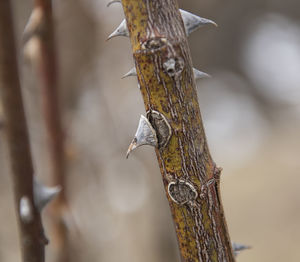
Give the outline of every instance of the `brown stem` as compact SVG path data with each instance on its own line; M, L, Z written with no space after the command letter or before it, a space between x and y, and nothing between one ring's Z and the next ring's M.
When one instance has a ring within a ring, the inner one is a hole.
M64 152L63 148L64 140L60 116L61 116L59 104L58 93L57 68L55 49L51 1L45 0L40 0L35 2L35 8L41 8L43 18L41 22L43 25L39 36L40 44L38 67L40 75L40 85L41 87L45 121L48 133L49 146L51 158L52 174L52 183L64 186L65 181L64 176L65 169ZM58 198L65 198L63 191Z
M20 232L22 253L22 262L44 262L44 247L47 241L44 235L40 214L34 204L33 195L33 173L34 173L29 143L28 133L23 104L20 86L15 47L15 43L10 3L10 0L2 0L0 3L0 83L4 114L5 128L12 170L12 177L14 189L15 203Z
M233 262L234 258L219 193L220 169L216 167L210 155L203 127L197 96L193 74L191 56L183 23L176 0L122 0L124 10L128 28L140 86L148 118L157 135L158 141L156 153L175 226L181 254L182 260L186 262L204 261Z
M69 261L68 242L68 233L64 217L67 213L66 186L66 180L65 175L66 171L64 149L64 138L61 120L61 115L58 94L58 74L56 58L54 30L52 11L52 1L46 0L35 0L34 12L41 13L36 32L39 41L38 58L37 65L40 78L40 84L44 117L47 131L48 146L50 154L51 182L52 185L61 185L62 191L49 207L50 219L50 233L56 257L58 262L65 262Z

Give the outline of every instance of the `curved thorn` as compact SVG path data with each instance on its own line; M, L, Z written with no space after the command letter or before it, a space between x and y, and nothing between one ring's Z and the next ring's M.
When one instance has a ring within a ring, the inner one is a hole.
M135 136L128 149L126 154L126 158L128 158L129 154L135 149L143 145L148 145L156 147L158 144L157 135L156 137L156 132L147 118L142 115L141 116L139 122L139 123Z
M111 4L117 3L120 3L121 5L121 1L119 0L112 0L114 1L110 1L107 5L108 8Z
M217 26L217 24L213 21L209 19L204 18L193 14L184 10L182 10L180 9L185 29L187 36L188 36L193 32L199 28L205 25L210 24Z
M250 249L252 247L250 246L245 245L241 244L240 244L233 242L232 243L232 247L234 254L234 256L236 256L242 251L246 249Z
M135 67L134 66L131 70L122 76L122 79L130 76L137 76L137 72Z
M204 78L211 78L211 75L210 75L195 68L193 68L194 79L196 80Z
M34 203L37 209L41 212L44 207L56 196L58 195L58 194L61 190L62 189L61 186L49 187L47 187L41 184L37 181L35 177L33 182L34 184L33 190L34 188Z
M108 40L109 40L114 37L121 36L129 37L129 34L126 23L126 20L124 19L114 32L109 35L107 39Z

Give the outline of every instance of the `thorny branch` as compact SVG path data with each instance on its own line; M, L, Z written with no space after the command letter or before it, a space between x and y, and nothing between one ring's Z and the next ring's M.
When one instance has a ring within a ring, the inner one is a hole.
M2 0L0 3L0 86L4 113L5 129L7 136L7 141L12 171L12 178L14 190L15 204L20 232L22 255L23 262L44 262L44 246L48 243L44 234L39 210L35 203L33 183L33 175L34 171L31 156L27 127L22 98L18 70L16 55L14 34L10 3L10 0Z
M187 262L202 261L233 262L234 257L222 206L219 187L221 169L217 168L210 155L203 127L195 85L195 71L192 67L191 56L186 37L198 28L206 24L216 24L211 20L199 17L183 10L178 10L177 0L121 0L126 18L120 25L109 37L122 36L130 37L136 69L132 69L126 76L137 75L147 115L141 117L138 129L128 151L127 155L135 148L147 144L155 147L164 185L175 225L182 260Z
M53 240L55 254L57 262L65 262L69 261L68 243L68 232L65 218L68 208L65 189L66 187L66 173L64 149L64 138L61 121L61 115L58 96L58 79L54 32L54 28L52 12L52 2L47 0L35 0L33 12L25 29L24 36L24 41L26 45L30 45L30 41L38 41L38 47L35 51L35 56L37 59L36 64L39 75L39 84L41 89L42 101L45 122L47 131L48 147L50 152L51 184L56 185L58 184L62 186L62 191L58 198L53 203L50 207L50 234Z

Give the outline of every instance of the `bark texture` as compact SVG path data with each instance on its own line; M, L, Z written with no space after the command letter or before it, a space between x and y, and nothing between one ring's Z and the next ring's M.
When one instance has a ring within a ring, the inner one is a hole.
M175 0L122 0L123 7L130 36L139 84L147 113L147 117L155 130L158 138L158 145L156 149L156 153L160 168L164 185L175 225L182 261L190 262L199 261L205 261L232 262L234 258L220 197L219 186L221 169L217 168L209 153L200 113L193 74L191 57L182 20Z
M0 86L3 105L5 128L10 159L12 169L15 203L16 210L20 231L22 258L23 262L44 262L44 247L47 241L44 235L40 214L34 204L33 191L33 173L34 173L31 156L27 127L26 122L21 92L18 71L15 47L15 43L12 17L10 4L10 0L2 0L0 3Z

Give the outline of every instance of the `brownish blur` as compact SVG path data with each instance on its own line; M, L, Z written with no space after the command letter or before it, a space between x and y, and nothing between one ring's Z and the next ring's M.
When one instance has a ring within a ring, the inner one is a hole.
M189 39L194 66L212 75L211 79L199 80L197 84L200 105L210 149L215 162L223 168L222 179L222 197L231 238L235 242L249 245L253 248L241 253L237 260L241 262L266 261L300 262L300 159L300 2L295 0L280 1L276 0L203 0L183 1L179 3L181 8L207 18L213 19L220 27L207 26L193 33ZM123 19L122 7L117 3L106 8L107 0L54 0L54 8L59 61L60 81L64 126L67 143L66 152L68 160L68 191L71 212L68 224L74 262L88 261L123 262L169 262L180 261L172 222L153 148L145 147L134 151L126 161L125 155L127 148L135 133L140 115L145 113L136 78L121 79L122 75L129 71L133 64L129 40L125 38L114 38L106 42L107 37ZM32 7L32 0L14 0L14 15L19 49L22 86L30 132L35 168L38 178L46 184L50 181L46 135L41 108L40 94L31 58L24 56L21 47L21 36ZM13 262L20 260L15 214L12 198L12 188L3 134L0 137L0 261ZM51 240L47 249L47 262L51 262Z

